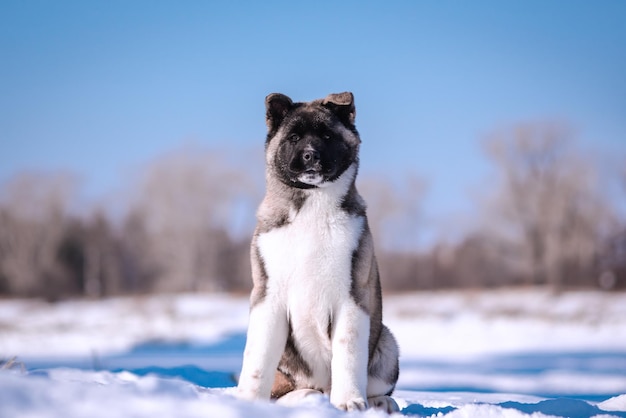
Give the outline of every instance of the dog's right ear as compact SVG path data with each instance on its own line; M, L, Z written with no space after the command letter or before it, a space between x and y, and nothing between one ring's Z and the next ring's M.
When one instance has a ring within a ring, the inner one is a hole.
M272 93L266 97L265 101L266 105L266 123L269 131L271 132L277 129L282 122L287 113L293 108L293 102L288 96L278 93Z

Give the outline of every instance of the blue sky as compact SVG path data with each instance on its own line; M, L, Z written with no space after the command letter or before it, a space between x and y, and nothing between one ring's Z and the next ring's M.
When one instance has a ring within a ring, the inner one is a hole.
M86 189L95 197L120 187L129 170L185 143L236 148L262 147L265 133L263 100L269 92L282 92L297 100L309 100L349 89L356 95L357 123L362 139L361 171L398 179L410 171L428 181L425 210L434 217L469 211L471 191L489 186L490 170L479 143L490 132L519 122L557 120L571 124L582 147L609 165L625 160L626 145L626 2L620 1L377 1L308 2L162 1L5 1L0 5L0 182L23 170L71 170L83 178Z

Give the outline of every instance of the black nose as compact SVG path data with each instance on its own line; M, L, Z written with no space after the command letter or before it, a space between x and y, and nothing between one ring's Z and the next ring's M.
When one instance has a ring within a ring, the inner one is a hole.
M302 160L304 164L313 164L319 162L320 158L320 155L318 151L310 149L308 149L303 152L302 156Z

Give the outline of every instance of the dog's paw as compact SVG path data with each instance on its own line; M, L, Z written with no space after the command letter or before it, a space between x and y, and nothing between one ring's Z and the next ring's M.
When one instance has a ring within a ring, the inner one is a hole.
M335 405L337 408L346 411L363 411L368 409L368 404L366 400L360 397L358 398L350 399L350 400L336 404Z
M372 408L378 409L386 412L390 414L400 411L399 406L392 397L384 395L379 396L368 398L369 404Z

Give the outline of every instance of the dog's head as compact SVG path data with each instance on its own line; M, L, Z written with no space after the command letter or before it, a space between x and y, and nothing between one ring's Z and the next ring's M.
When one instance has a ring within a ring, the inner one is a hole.
M269 170L288 186L304 189L322 187L335 181L352 165L358 163L359 136L354 124L355 116L353 93L345 92L337 94L330 94L326 98L303 103L299 102L294 103L289 97L278 93L271 94L266 97L266 121L268 128L266 144L266 158Z

